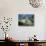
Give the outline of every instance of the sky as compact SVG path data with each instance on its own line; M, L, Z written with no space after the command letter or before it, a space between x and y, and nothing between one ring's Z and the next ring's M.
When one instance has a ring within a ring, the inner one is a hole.
M18 19L26 19L26 17L29 18L31 18L33 14L19 14L18 17Z

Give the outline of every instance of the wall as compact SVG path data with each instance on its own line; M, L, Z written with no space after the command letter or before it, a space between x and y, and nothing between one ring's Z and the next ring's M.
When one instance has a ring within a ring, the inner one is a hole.
M46 35L45 37L46 33L46 15L45 18L45 25L44 23L45 26L44 31L45 29L44 34L44 39L46 39Z
M43 7L39 7L39 8L34 8L30 6L29 1L28 0L0 0L0 19L1 19L1 16L3 18L3 16L6 16L6 17L13 17L13 22L12 22L12 25L10 31L7 32L10 34L11 37L13 37L15 39L16 38L17 40L26 40L29 39L29 37L32 37L35 34L37 35L37 37L39 40L44 40L45 39L45 35L46 33L45 33L45 28L44 28L45 27L45 15L46 15L46 9L45 6L43 5ZM19 27L17 22L18 22L18 16L17 17L18 13L30 13L30 14L34 14L35 17L35 25L31 27L31 26L30 27ZM2 33L4 34L2 31L0 31L0 35L2 35ZM0 39L4 39L4 37L0 36ZM12 36L11 35L12 35Z

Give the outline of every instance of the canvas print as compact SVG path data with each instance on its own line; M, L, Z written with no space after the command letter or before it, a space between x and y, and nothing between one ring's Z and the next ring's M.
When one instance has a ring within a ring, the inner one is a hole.
M21 26L34 26L34 14L19 14L18 17L18 25Z

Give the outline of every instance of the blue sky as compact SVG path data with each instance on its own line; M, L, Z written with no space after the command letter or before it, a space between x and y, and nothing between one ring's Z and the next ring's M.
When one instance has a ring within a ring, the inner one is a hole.
M26 17L31 18L33 14L19 14L18 17L18 19L25 19Z

